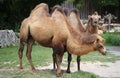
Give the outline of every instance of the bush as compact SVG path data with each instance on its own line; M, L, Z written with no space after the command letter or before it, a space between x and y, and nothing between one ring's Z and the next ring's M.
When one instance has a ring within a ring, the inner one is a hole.
M115 33L108 33L101 35L104 39L105 37L106 43L107 44L116 46L120 46L120 35Z

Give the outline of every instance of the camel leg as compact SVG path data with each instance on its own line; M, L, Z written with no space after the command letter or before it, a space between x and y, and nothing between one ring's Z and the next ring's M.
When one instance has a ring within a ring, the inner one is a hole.
M27 46L27 50L26 55L29 62L33 71L35 71L35 68L32 62L31 54L32 50L32 46L34 42L34 40L32 39L28 39Z
M67 73L71 73L70 70L70 63L72 59L72 57L70 53L68 53L68 62Z
M53 55L52 53L53 61L53 69L56 69L56 65L55 61L56 57L54 50L53 51ZM64 52L66 52L66 46L64 46ZM52 47L52 49L53 49L53 48Z
M20 62L20 69L23 69L22 62L23 52L24 48L24 44L22 40L20 40L20 48L19 46L18 54Z
M78 57L77 55L77 61L78 71L80 71L80 60L81 60L79 55Z
M62 61L63 55L65 53L57 54L56 52L56 60L57 70L56 74L58 77L62 75L61 66L60 66Z
M56 56L54 50L53 51L53 55L52 53L53 61L53 69L56 69L55 62Z
M56 58L55 61L57 67L57 71L56 74L58 77L62 75L61 67L60 64L61 64L64 52L64 46L61 44L57 44L56 46L55 44L53 48L55 55Z

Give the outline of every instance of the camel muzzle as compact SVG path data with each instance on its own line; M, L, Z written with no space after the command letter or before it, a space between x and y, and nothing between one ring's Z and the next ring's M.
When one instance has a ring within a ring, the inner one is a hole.
M105 56L106 56L107 52L108 51L106 51L101 54Z

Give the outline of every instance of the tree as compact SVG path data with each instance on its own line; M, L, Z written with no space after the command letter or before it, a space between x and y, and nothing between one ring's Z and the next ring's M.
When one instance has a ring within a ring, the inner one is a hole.
M0 0L0 17L1 15L0 20L0 29L13 29L14 31L18 31L20 26L21 21L25 18L29 16L30 11L38 4L43 2L48 4L50 8L51 7L55 5L55 4L59 4L63 2L65 0L51 0L53 1L49 0Z

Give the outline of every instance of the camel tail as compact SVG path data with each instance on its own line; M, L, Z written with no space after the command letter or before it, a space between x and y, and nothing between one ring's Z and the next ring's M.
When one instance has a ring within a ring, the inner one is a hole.
M28 41L28 40L32 38L30 30L30 26L28 26L28 32L27 43Z

